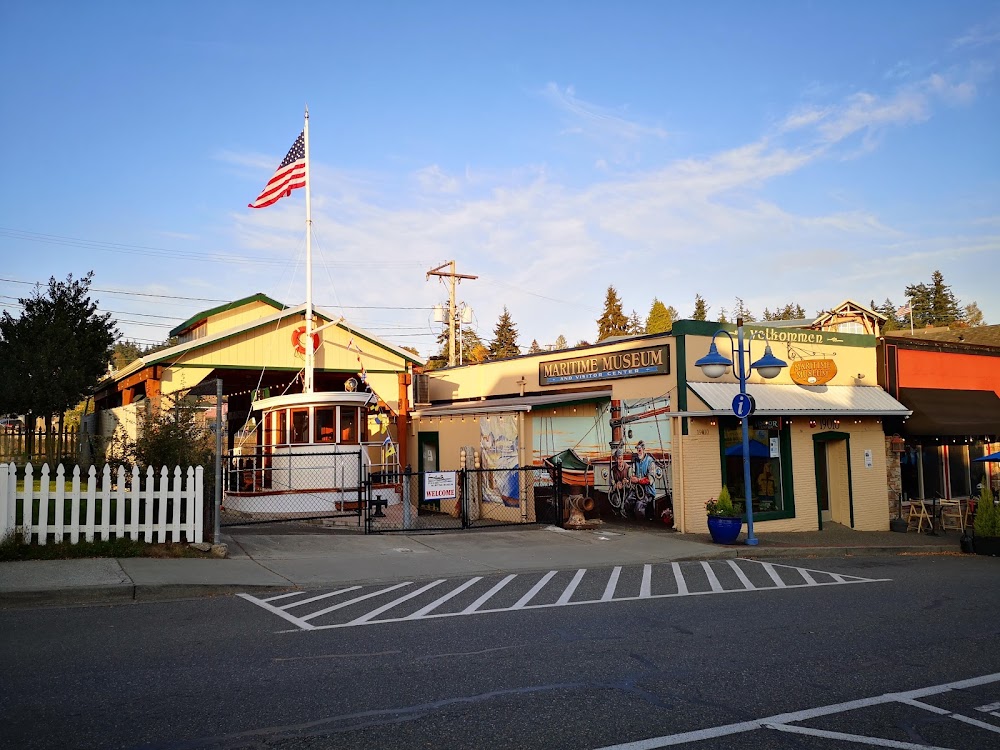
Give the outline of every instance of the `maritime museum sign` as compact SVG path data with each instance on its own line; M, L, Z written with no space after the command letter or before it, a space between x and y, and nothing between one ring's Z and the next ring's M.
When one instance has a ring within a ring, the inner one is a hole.
M622 378L638 376L670 374L669 345L658 346L555 361L541 362L539 366L539 385L550 385Z

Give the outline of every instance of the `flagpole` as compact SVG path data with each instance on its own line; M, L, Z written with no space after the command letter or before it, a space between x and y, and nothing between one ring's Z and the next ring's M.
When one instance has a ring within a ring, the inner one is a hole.
M307 105L305 110L304 131L305 179L306 211L306 277L305 344L306 354L305 379L303 386L303 393L313 393L314 361L313 326L312 278L311 247L311 183L309 149L309 113Z

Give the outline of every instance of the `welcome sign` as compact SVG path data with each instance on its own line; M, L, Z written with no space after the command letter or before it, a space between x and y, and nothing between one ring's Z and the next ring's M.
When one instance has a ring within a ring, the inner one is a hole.
M658 346L562 360L539 363L539 383L544 386L565 383L594 381L638 376L670 374L669 345Z

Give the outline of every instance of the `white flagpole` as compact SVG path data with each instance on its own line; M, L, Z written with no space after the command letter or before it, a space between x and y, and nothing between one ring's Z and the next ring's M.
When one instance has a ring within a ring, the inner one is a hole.
M307 106L305 110L304 133L306 216L306 277L305 346L306 354L305 381L303 385L303 393L313 393L314 359L313 334L312 272L311 255L311 183L309 149L309 114Z

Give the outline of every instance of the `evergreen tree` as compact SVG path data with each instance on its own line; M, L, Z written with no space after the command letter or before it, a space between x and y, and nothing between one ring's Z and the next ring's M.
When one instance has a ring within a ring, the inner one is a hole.
M623 312L622 305L614 286L609 286L607 290L603 314L597 321L599 329L598 334L598 342L610 337L626 335L628 327L628 320Z
M112 365L115 370L121 370L129 364L143 356L143 351L137 343L125 340L115 344L112 353Z
M755 322L756 318L745 304L743 299L739 297L736 297L733 315L736 319L742 318L745 323Z
M906 295L910 300L913 310L913 323L915 327L938 326L946 326L963 320L964 312L948 285L944 283L943 274L936 269L933 273L930 285L922 283L906 287Z
M718 321L721 324L728 324L729 321L727 315L727 311L725 307L721 307L720 309Z
M641 335L646 333L646 329L643 325L636 311L633 310L628 321L628 335Z
M0 318L0 407L0 413L24 414L26 425L35 425L35 416L44 416L47 422L52 415L61 414L81 400L106 373L118 331L109 313L98 314L96 302L88 296L93 275L92 271L80 279L74 280L71 275L62 283L51 277L43 297L41 286L36 287L31 297L18 300L24 309L17 320L5 311Z
M887 297L882 305L876 305L873 299L870 305L871 309L887 318L881 327L882 331L889 331L898 330L903 327L903 323L897 315L897 306Z
M520 349L517 343L517 330L505 305L496 325L492 342L489 348L489 359L501 359L520 355Z
M667 307L667 311L668 317L670 321L670 326L672 329L672 323L680 319L680 315L676 308L671 305Z
M589 342L585 340L582 339L577 342L575 346L578 347L590 346Z
M692 319L695 320L703 321L707 320L708 312L710 308L707 305L705 299L700 294L696 294L694 310L692 314Z
M542 350L539 344L536 339L533 339L527 353L531 354L540 353Z
M468 326L456 331L456 364L476 361L474 354L478 347L482 347L482 342L475 330ZM431 359L444 361L443 366L447 364L449 356L449 331L447 327L440 332L436 340L439 346L438 353Z
M778 308L773 312L766 308L763 314L763 321L792 320L799 320L805 318L805 312L803 308L796 303L790 303L781 308ZM753 321L753 318L748 319Z
M568 348L568 343L564 335L560 334L557 338L554 344L554 349L558 350L562 350Z
M666 306L658 298L654 297L646 322L646 331L651 334L662 333L669 331L672 324L672 320Z

